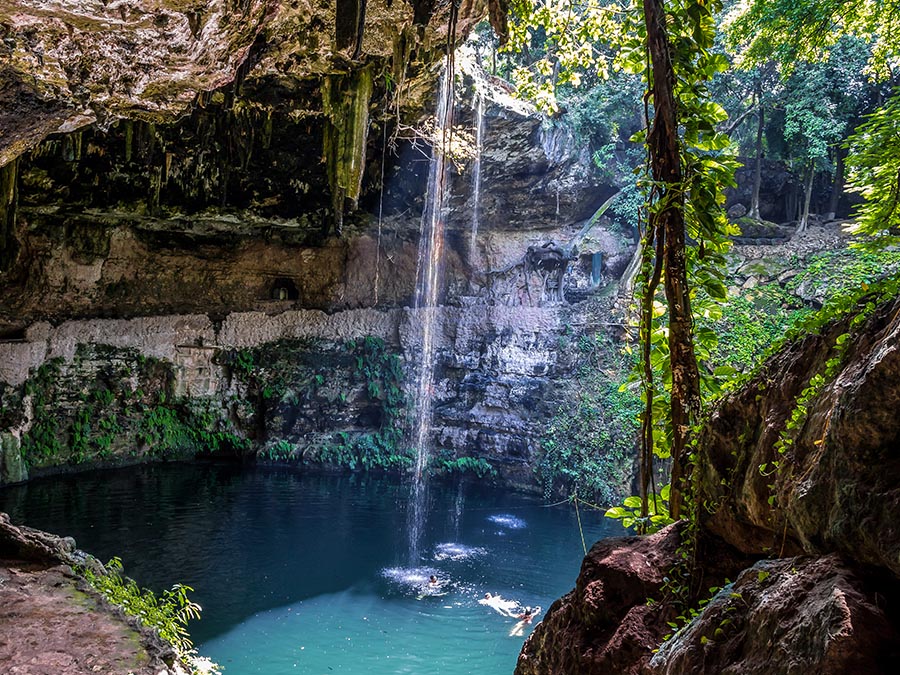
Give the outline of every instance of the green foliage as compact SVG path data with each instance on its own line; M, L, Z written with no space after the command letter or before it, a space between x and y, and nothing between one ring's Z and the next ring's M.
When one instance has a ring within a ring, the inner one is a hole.
M718 336L718 343L704 359L707 373L724 373L728 390L747 380L745 376L756 371L762 362L788 341L809 333L821 331L832 319L857 310L862 298L881 288L880 295L884 298L896 284L890 280L900 272L900 252L887 250L864 250L850 248L813 254L808 259L787 261L785 269L801 270L783 284L775 282L760 285L730 297L719 312L700 317L697 324L699 331L709 331ZM817 311L799 297L801 291L806 296L813 296L824 299L824 307Z
M244 375L248 375L253 371L254 365L254 357L253 352L247 349L240 349L231 353L233 358L225 361L236 371Z
M99 592L108 602L121 608L125 613L138 619L143 625L156 631L162 639L172 646L181 661L188 663L192 662L196 654L187 628L189 621L200 618L201 607L187 597L194 589L178 583L158 596L149 589L141 589L135 581L125 576L121 560L115 557L106 564L106 573L97 573L89 567L81 568L79 572L91 586ZM218 667L206 661L205 665L210 675L219 672Z
M708 367L715 369L726 367L733 370L719 370L720 374L729 376L735 372L750 371L768 351L772 344L783 336L784 332L813 311L776 283L759 286L729 298L722 307L720 316L702 317L697 324L714 332L718 338L717 345L709 352Z
M276 405L283 402L295 405L302 401L308 401L314 398L324 379L316 377L327 371L328 364L317 356L318 342L307 339L285 339L248 349L225 350L217 356L218 362L227 367L233 376L246 385L249 393L255 393L268 405Z
M22 438L22 455L27 465L32 466L48 462L62 453L63 447L60 437L59 423L53 414L50 405L56 391L57 381L60 375L62 359L57 358L44 363L24 384L24 394L31 397L34 420L30 430Z
M364 381L369 398L380 403L382 410L382 420L380 428L362 446L358 445L362 466L404 465L409 454L400 450L405 430L406 400L403 385L405 377L401 360L398 355L389 351L382 339L368 336L360 340L352 341L346 348L354 354L355 366L355 375Z
M609 508L605 513L606 517L621 520L623 527L628 528L637 527L638 531L645 534L653 533L675 521L669 515L668 505L670 486L666 485L660 490L659 494L653 494L648 497L649 511L647 516L642 516L642 498L638 496L629 496L624 499L622 505Z
M828 251L813 255L805 264L805 269L788 282L785 287L788 292L797 292L802 286L809 292L824 297L828 300L861 291L865 292L867 288L900 270L900 251L886 250L870 250L852 248L844 250Z
M616 31L614 7L553 0L512 0L510 4L509 39L506 50L513 52L526 50L535 56L515 68L511 75L521 97L533 100L543 111L557 112L556 86L568 84L578 87L586 71L603 78L608 71L609 59L596 45Z
M827 89L827 73L823 68L812 65L805 65L796 71L792 79L792 85L787 88L788 95L784 104L784 135L786 143L793 148L798 159L813 170L821 170L829 167L830 148L844 138L847 121L839 112L836 104L825 93Z
M601 504L609 504L619 499L631 473L631 460L634 454L639 402L631 389L620 389L619 381L630 365L630 358L618 351L607 336L598 333L595 337L582 336L577 343L579 362L574 398L560 407L542 436L539 450L535 458L534 471L546 499L572 495Z
M442 452L432 460L432 471L437 474L473 474L479 479L487 477L497 477L497 472L489 461L480 457L471 457L467 456L459 457L454 457L450 454L446 452Z
M336 466L346 467L352 470L361 469L403 470L413 464L414 458L410 450L399 448L388 437L380 433L365 433L352 436L346 432L337 432L335 443L321 448L315 456L315 461Z
M775 59L787 73L794 64L824 59L845 35L874 43L868 66L868 72L876 76L885 76L891 72L890 64L898 56L898 44L895 37L900 29L900 6L893 0L886 3L861 2L849 3L838 0L751 0L751 2L736 4L727 20L727 32L732 48L738 50L741 60L759 62Z
M384 341L372 336L346 342L341 351L341 358L346 359L351 385L362 385L364 397L377 405L380 411L378 428L373 431L354 433L342 431L333 435L332 441L309 453L279 453L280 443L272 446L278 456L273 458L271 449L268 457L277 459L299 456L305 461L356 469L402 470L412 464L413 458L410 450L402 446L405 428L406 402L403 386L405 376L400 357L389 350ZM327 386L326 373L306 370L296 376L316 389ZM348 400L348 392L342 392L337 398L328 401L328 405L346 405ZM290 377L284 379L286 389L293 387ZM265 375L257 372L253 375L262 381ZM331 371L331 380L336 379ZM259 358L258 363L267 362Z
M895 93L884 106L871 115L855 132L849 142L850 151L847 160L849 189L861 195L865 201L856 209L855 218L857 222L852 231L866 239L868 244L882 247L900 243L900 187L897 180L900 173L900 136L896 133L900 123L900 93Z
M235 433L227 424L216 407L211 402L193 401L188 400L181 403L168 404L164 402L151 406L141 406L138 410L140 421L136 437L138 442L146 446L153 457L166 458L213 453L224 450L242 451L249 449L249 442Z
M149 456L163 458L231 449L246 449L247 441L239 437L220 409L210 401L190 400L175 401L167 395L174 377L169 364L140 356L133 350L122 350L103 345L80 346L72 363L63 370L61 360L50 361L35 372L24 385L23 392L31 396L34 420L30 430L23 438L23 455L30 466L44 466L102 461L127 451L134 457L144 445ZM153 395L145 394L143 387L155 390ZM133 379L138 381L139 387L132 391Z
M269 460L280 461L291 459L294 455L294 448L291 443L283 439L267 446L261 453L261 454Z

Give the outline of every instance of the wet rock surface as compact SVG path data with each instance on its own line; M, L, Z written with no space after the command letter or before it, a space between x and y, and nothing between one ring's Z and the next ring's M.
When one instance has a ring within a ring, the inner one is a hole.
M7 515L0 512L0 662L4 672L13 675L86 675L94 673L148 675L176 675L185 671L174 664L175 655L166 644L107 604L72 571L71 564L89 560L76 550L74 541L28 528L12 525Z

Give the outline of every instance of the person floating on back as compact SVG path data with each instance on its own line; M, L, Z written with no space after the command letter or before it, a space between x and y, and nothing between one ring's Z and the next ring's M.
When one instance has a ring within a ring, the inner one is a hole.
M499 595L494 595L486 592L484 597L477 602L490 607L502 615L514 618L518 618L519 610L521 606L517 601L504 599Z

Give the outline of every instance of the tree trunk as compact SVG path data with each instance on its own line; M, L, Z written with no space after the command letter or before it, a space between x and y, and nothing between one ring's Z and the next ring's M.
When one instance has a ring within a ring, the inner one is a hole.
M827 220L832 220L836 218L840 198L843 192L844 182L844 151L839 145L836 149L835 174L828 210L826 217Z
M815 172L814 165L810 165L808 178L804 187L804 194L803 209L800 218L797 230L797 234L804 232L808 229L809 214L810 210L811 197Z
M751 202L748 215L751 219L760 220L759 204L763 153L764 111L762 100L761 79L757 84L757 89L756 94L758 111L757 114L758 120L756 142L756 154L754 176L752 188Z
M654 110L654 118L648 137L651 170L655 185L653 198L659 208L651 208L649 226L664 243L664 284L669 313L668 336L672 381L670 396L670 410L672 430L672 468L669 513L675 519L680 518L683 484L684 452L691 423L699 411L700 399L699 374L693 345L692 320L686 267L683 183L674 88L675 77L671 59L662 0L643 0L647 37L651 66L651 88Z

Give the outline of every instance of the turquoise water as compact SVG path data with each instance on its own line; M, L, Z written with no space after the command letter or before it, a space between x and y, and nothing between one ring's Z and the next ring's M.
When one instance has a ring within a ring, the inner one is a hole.
M75 537L80 547L103 559L120 556L129 575L157 591L180 581L195 588L193 598L203 606L203 618L190 628L200 652L224 666L226 675L263 674L439 674L511 674L522 642L533 626L523 626L522 635L510 635L517 622L478 602L487 591L543 610L574 585L583 552L575 512L567 507L547 508L531 497L469 485L433 485L429 491L429 513L418 560L410 561L405 526L408 485L387 477L305 475L292 469L209 464L165 464L47 479L0 491L0 510L8 511L14 521ZM595 513L582 514L586 543L620 532L617 525ZM435 587L427 582L431 574L439 579Z

